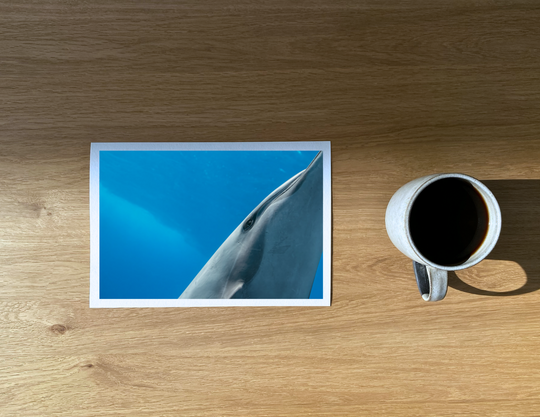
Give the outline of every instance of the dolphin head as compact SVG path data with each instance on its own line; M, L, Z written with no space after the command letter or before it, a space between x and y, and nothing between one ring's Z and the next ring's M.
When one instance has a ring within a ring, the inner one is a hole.
M322 152L319 153L308 167L284 183L264 199L237 227L214 254L180 298L309 298L313 281L322 252L322 172Z

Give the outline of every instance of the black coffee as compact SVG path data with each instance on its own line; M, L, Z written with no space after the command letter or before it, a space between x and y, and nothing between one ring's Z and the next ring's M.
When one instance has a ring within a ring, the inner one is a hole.
M411 236L414 244L423 256L434 263L446 266L454 266L464 263L482 244L487 233L489 217L485 201L476 189L466 181L455 178L445 178L432 183L423 190L413 203L410 214L409 225Z

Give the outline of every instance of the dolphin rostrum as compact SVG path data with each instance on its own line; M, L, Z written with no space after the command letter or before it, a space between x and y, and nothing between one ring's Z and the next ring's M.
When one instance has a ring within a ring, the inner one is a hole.
M322 152L319 152L307 168L284 183L264 199L229 236L208 261L182 294L180 299L227 299L232 298L255 299L305 299L309 298L314 279L322 253L323 219L322 213L323 201L323 177Z

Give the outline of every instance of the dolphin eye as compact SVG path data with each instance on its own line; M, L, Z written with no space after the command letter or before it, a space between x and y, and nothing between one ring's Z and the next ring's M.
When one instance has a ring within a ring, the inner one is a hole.
M243 227L243 230L246 231L250 229L252 229L251 228L255 222L255 217L250 217L246 222Z

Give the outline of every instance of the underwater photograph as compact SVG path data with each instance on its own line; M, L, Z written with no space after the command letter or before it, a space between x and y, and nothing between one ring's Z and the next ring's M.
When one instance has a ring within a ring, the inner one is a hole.
M292 299L323 300L323 151L312 150L99 150L99 300L133 300Z

